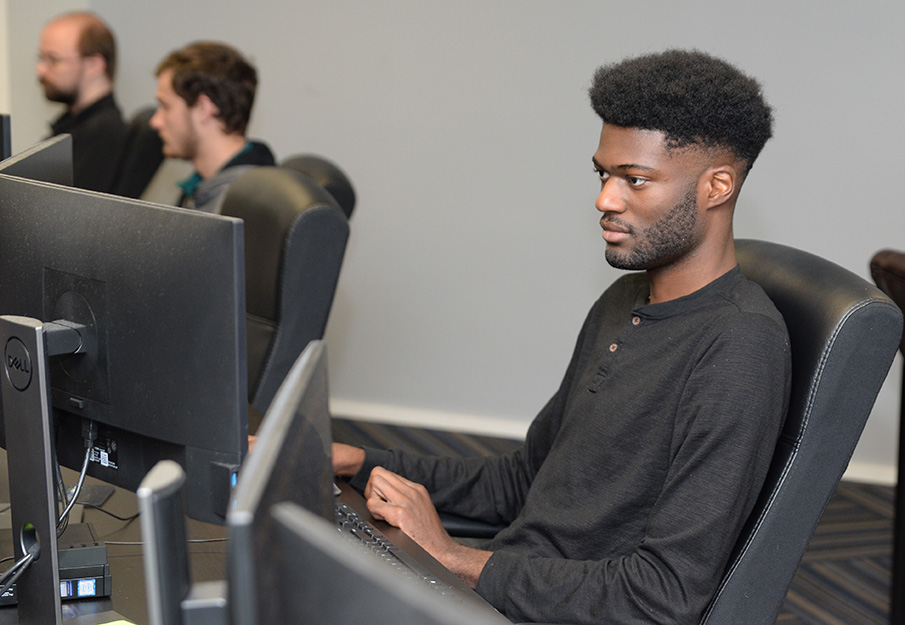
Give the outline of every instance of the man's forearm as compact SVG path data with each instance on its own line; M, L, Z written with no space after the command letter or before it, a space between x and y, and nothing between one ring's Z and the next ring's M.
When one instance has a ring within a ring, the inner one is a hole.
M436 559L448 569L459 577L473 589L477 586L478 580L484 567L491 556L493 552L474 549L458 543L454 543L441 553L433 554Z
M332 447L332 458L334 475L342 477L354 477L362 467L365 457L365 453L363 449L344 444L334 443Z

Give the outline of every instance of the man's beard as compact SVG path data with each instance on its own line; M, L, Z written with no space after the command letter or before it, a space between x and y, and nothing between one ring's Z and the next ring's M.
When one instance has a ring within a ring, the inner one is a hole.
M77 92L75 89L71 90L62 90L47 82L41 81L44 91L45 97L48 101L61 103L70 106L77 100Z
M623 253L618 248L607 246L605 256L608 263L615 268L630 270L648 270L670 263L684 254L694 242L694 235L697 216L697 206L696 189L693 185L681 200L657 221L639 232L632 228L630 233L635 242L634 247Z

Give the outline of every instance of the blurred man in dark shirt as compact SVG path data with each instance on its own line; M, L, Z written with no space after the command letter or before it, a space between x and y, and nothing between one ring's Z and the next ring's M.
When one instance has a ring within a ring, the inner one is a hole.
M66 111L51 124L52 135L67 133L72 136L74 185L85 189L108 192L112 190L117 165L122 155L128 130L112 94L116 60L116 48L114 36L107 25L95 14L88 12L75 12L62 15L49 22L42 31L36 72L48 100L66 105Z

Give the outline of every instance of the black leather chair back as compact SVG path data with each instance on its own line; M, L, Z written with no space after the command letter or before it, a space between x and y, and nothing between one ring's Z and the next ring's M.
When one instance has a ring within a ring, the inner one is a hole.
M300 172L306 175L328 191L334 198L348 219L352 214L356 201L355 191L350 181L343 171L334 163L320 156L309 154L291 156L281 163L282 167Z
M263 415L292 365L309 342L323 337L337 284L349 231L348 222L332 196L307 176L279 167L258 167L239 176L228 189L222 205L222 214L243 219L245 236L246 292L249 402Z
M862 278L822 258L785 246L761 241L738 240L737 253L741 269L748 278L761 285L785 319L790 336L792 360L792 386L790 407L767 479L754 510L738 542L722 584L701 621L705 625L774 624L801 557L831 495L844 472L897 349L902 332L902 313L884 293Z
M156 131L150 127L149 122L157 107L147 107L137 111L130 121L123 156L114 179L112 193L124 197L139 198L147 187L163 160L162 143Z

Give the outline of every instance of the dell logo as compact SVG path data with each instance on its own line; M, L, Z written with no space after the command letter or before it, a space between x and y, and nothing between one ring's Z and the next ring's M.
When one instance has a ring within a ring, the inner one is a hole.
M4 360L6 376L14 388L20 391L24 391L29 387L32 376L32 364L30 354L24 343L18 338L12 337L7 342L5 349L5 356Z
M31 374L28 366L28 362L16 357L8 355L8 359L7 366L18 371L27 374Z

